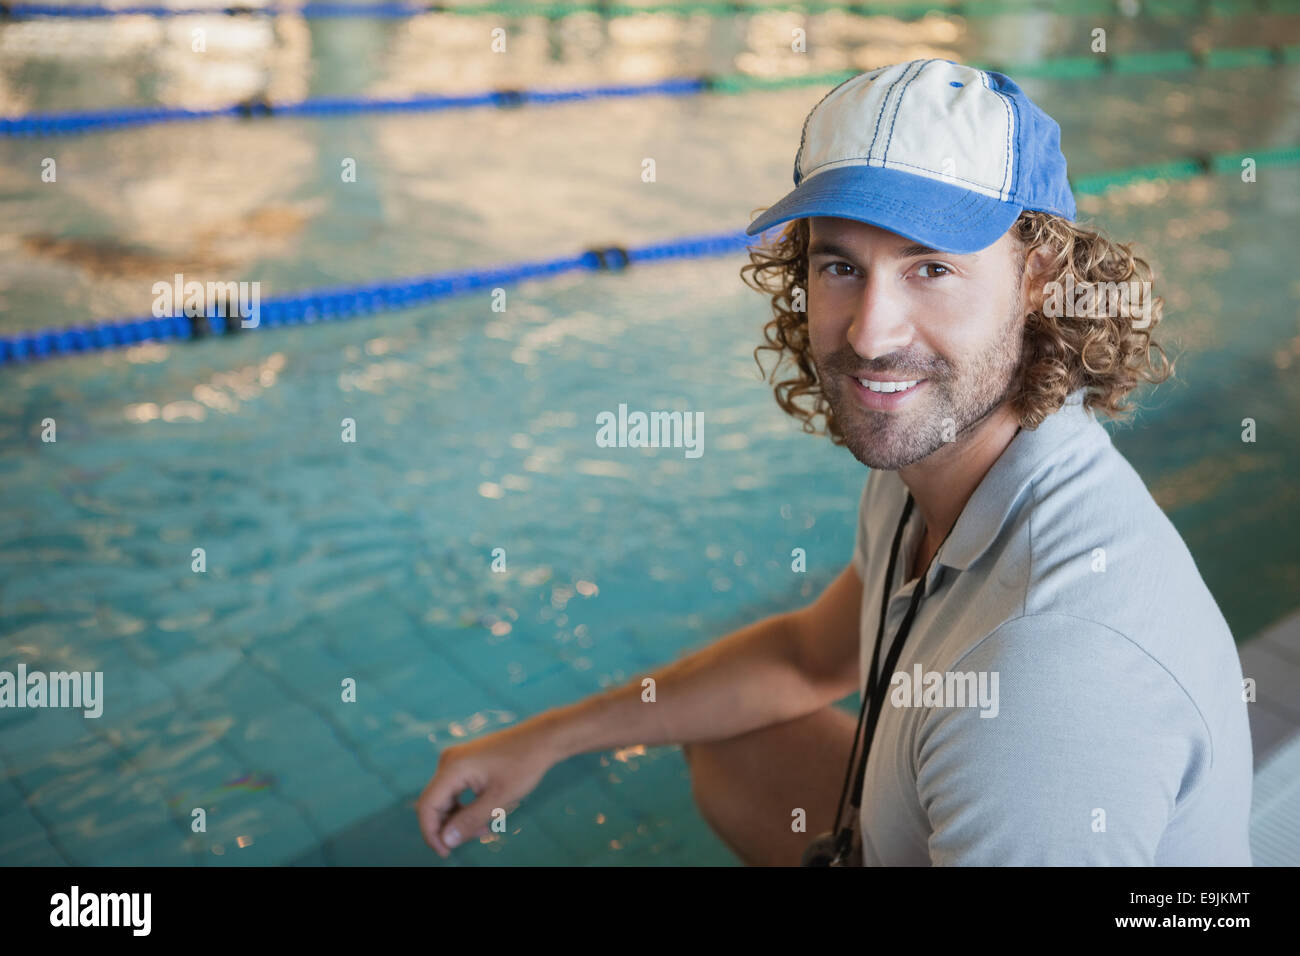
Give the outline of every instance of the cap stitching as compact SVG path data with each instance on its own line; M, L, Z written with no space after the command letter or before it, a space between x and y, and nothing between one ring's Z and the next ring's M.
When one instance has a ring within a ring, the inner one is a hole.
M901 111L901 106L907 89L920 75L930 63L937 62L937 58L932 58L923 62L918 70L904 85L900 92L890 123L885 146L881 159L882 165L886 163L890 146L892 145L892 136L897 117Z
M829 168L841 168L847 165L856 165L857 161L867 159L867 157L855 156L826 162L809 171L804 177L805 181L818 171ZM937 171L926 167L917 165L898 160L891 160L881 166L873 168L882 168L907 167L933 173ZM954 175L949 178L958 180L965 183L969 183L982 189L998 192L996 188L987 184ZM986 197L1001 200L1001 195ZM869 162L861 165L870 166Z
M902 74L895 79L886 92L881 108L877 115L876 121L873 131L873 137L868 150L867 159L869 164L878 137L881 121L889 106L889 99L895 89L907 76L915 62L910 62Z
M948 178L971 184L978 187L998 192L998 196L990 196L986 198L994 198L1002 201L1001 191L984 183L954 175ZM912 164L897 160L892 160L886 165L886 169L892 166L905 166L909 168L923 170L932 173L936 171L923 166Z
M1002 190L1008 198L1016 194L1018 181L1020 177L1020 164L1014 162L1014 153L1011 146L1012 133L1011 124L1014 123L1016 137L1020 137L1023 132L1020 122L1020 116L1018 106L1012 97L999 90L992 91L1001 98L1008 113L1007 148L1008 159L1007 168L1004 172L1004 184L1010 176L1010 185Z
M877 70L855 75L847 78L827 92L823 96L807 115L804 121L799 148L796 155L794 180L796 186L800 185L802 179L806 178L806 174L801 174L800 165L805 144L808 128L814 115L824 102L834 93L845 85L864 76L870 77L869 82L874 82L875 77L873 73L877 75L887 68L880 68Z
M1008 126L1004 144L1004 169L1002 179L1003 184L1006 183L1011 168L1010 129L1010 119L1008 115ZM979 74L984 87L1002 99L1001 93L993 88L990 75L985 71L979 70ZM1010 197L1006 192L1005 184L999 188L999 198L1006 202ZM1004 112L1007 108L1006 101L1003 100Z

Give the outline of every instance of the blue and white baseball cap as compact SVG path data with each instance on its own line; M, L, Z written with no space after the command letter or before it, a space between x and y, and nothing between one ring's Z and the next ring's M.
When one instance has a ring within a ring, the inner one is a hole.
M792 219L819 216L843 218L869 223L944 252L959 254L977 251L995 243L1027 208L1075 220L1076 211L1056 122L1031 101L1009 77L940 59L923 59L889 66L854 76L828 92L807 116L793 171L796 188L752 222L745 232L750 236Z

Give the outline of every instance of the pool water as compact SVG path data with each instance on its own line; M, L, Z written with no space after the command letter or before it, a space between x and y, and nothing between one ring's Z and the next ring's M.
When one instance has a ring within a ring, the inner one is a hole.
M0 864L443 864L419 838L412 807L444 748L641 675L760 617L808 602L848 563L864 469L844 450L803 432L778 409L751 358L768 304L741 283L735 255L510 286L504 312L484 293L363 319L0 368L0 669L103 671L106 707L98 720L68 710L0 710ZM0 140L0 333L148 313L153 282L172 276L261 280L263 297L315 287L560 256L594 245L642 243L739 228L787 190L801 121L823 88L729 97L647 98L497 111L172 124L54 140ZM1300 209L1300 171L1267 166L1250 185L1229 177L1131 187L1079 203L1083 214L1150 253L1167 306L1157 338L1180 357L1177 380L1143 394L1137 424L1107 427L1183 536L1240 642L1289 612L1300 589L1298 470L1300 466L1300 286L1290 257ZM213 44L225 72L216 78L175 52L175 24L95 25L0 26L4 113L150 102L231 102L262 86L281 97L633 81L769 61L783 21L649 18L638 32L585 19L560 29L529 21L510 62L485 62L459 24L253 23ZM561 763L510 818L507 832L457 851L449 865L736 864L695 811L679 748L630 746ZM1060 123L1074 176L1204 152L1268 148L1300 142L1300 68L1285 67L1022 84ZM816 70L935 54L956 58L1076 55L1067 17L1009 18L847 26L817 51ZM704 453L598 446L596 415L626 407L704 413ZM1223 46L1297 41L1297 18L1221 25ZM1188 25L1115 23L1111 42L1177 48L1197 32ZM41 159L57 158L58 182L40 183ZM207 832L190 832L191 808L207 810ZM791 549L807 551L807 573L791 572ZM656 181L641 182L642 158L656 159ZM340 681L356 680L356 703L341 701ZM356 160L357 182L340 181L343 159ZM1245 417L1256 420L1257 442L1240 440ZM42 420L55 420L57 442L41 441Z

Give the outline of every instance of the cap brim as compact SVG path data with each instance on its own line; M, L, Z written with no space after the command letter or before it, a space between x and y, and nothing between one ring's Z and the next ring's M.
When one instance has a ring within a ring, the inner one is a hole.
M885 167L854 165L824 170L805 179L800 185L748 225L746 232L750 236L790 220L814 216L842 218L868 223L941 251L956 254L976 252L993 244L1014 224L1024 208L952 184Z

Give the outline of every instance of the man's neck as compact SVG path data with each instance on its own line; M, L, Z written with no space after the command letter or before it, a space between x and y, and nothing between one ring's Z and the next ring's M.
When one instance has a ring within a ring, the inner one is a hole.
M900 469L898 473L910 491L923 518L926 530L917 558L932 556L957 520L970 497L1019 430L1019 420L1005 403L959 441L947 444L921 461Z

